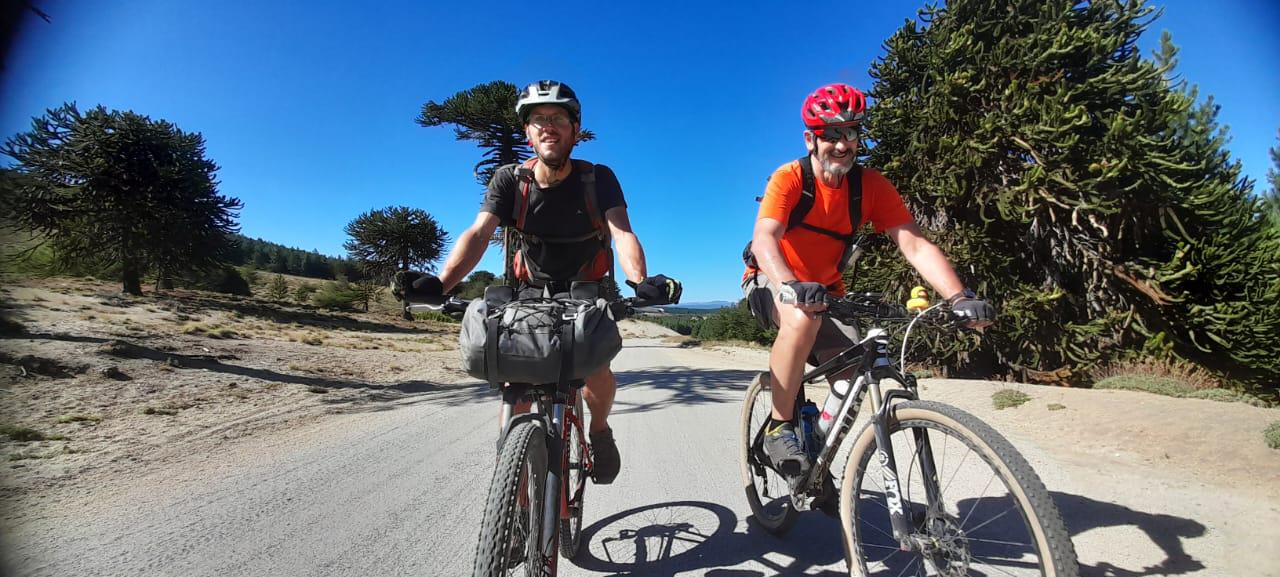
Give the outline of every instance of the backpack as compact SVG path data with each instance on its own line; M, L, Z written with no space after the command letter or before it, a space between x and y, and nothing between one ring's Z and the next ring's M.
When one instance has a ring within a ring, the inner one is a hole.
M557 280L566 282L575 280L598 281L613 274L613 260L610 232L599 205L596 192L594 164L586 161L574 160L574 170L582 180L586 212L592 223L594 230L587 234L575 236L564 236L534 235L523 231L529 206L530 189L534 181L533 168L539 160L535 156L513 170L518 182L519 193L514 200L512 218L516 225L507 228L504 243L506 250L506 278L509 285L515 286L519 283L531 283L543 285ZM600 244L600 249L594 258L584 264L571 279L551 279L544 274L538 264L525 256L525 248L529 242L551 244L583 243L595 238Z
M849 180L849 198L848 207L851 226L851 231L846 234L805 223L804 219L814 206L816 190L816 181L809 155L799 159L802 181L802 193L797 203L792 209L788 219L786 231L799 227L845 242L845 253L837 267L842 273L850 261L851 252L856 246L858 236L856 232L861 221L862 189L862 166L855 164L847 176ZM748 242L742 253L743 262L749 267L759 269L751 248L751 241ZM763 197L756 197L758 203Z

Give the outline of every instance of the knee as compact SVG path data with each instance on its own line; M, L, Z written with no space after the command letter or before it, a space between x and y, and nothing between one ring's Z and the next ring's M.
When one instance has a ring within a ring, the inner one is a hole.
M811 339L815 337L821 325L823 319L822 315L811 315L791 306L784 305L779 307L778 324L779 336L786 335L793 338Z
M585 380L587 386L592 388L605 387L612 387L616 384L614 375L608 365L588 376Z

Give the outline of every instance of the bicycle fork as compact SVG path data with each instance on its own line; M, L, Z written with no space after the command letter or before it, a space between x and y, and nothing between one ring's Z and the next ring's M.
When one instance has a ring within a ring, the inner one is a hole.
M902 490L889 433L889 413L892 399L898 396L913 398L912 394L898 390L890 391L882 401L878 386L872 386L872 400L875 411L872 417L876 444L876 459L881 467L881 479L894 537L902 551L924 551L929 544L921 541L920 533L922 529L927 533L927 528L913 526L913 522L904 510ZM927 433L923 429L913 428L916 454L912 460L919 463L922 482L925 491L926 505L925 520L933 517L942 501L938 484L937 474Z

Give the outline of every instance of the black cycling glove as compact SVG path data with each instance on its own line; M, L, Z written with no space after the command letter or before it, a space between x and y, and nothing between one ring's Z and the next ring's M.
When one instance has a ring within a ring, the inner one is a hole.
M678 304L682 294L682 286L679 281L660 274L644 278L641 282L637 283L628 280L627 284L634 289L637 298L654 305L671 304Z
M967 324L989 324L996 319L996 311L989 303L979 298L971 291L967 289L960 294L951 298L950 303L953 312L956 316L965 320Z
M811 282L789 281L783 284L779 291L778 300L784 304L803 305L825 304L827 300L827 290L825 286L819 283Z
M443 285L439 278L435 276L415 271L397 271L393 277L392 288L393 296L399 300L410 302L417 302L433 304L438 304L444 302Z

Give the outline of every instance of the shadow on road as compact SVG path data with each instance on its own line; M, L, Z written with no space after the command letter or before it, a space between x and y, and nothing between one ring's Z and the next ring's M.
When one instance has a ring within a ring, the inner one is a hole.
M616 373L619 389L612 414L623 414L640 413L658 410L671 406L693 406L712 403L739 402L756 371L721 369L699 369L687 367L668 367L628 371ZM667 392L668 396L656 401L639 403L627 401L627 389L644 388Z
M1143 531L1150 539L1167 557L1157 565L1134 570L1118 567L1105 561L1093 566L1081 565L1080 572L1081 577L1137 577L1153 575L1177 575L1205 569L1205 565L1184 551L1183 539L1202 537L1206 532L1206 527L1195 520L1164 514L1142 512L1121 505L1099 501L1082 496L1059 492L1051 492L1068 528L1069 533L1074 536L1089 530L1108 527L1133 526Z
M845 571L811 571L832 564L843 565L838 523L818 513L802 515L788 535L778 538L749 523L745 532L737 532L738 517L725 506L701 501L677 501L638 507L609 516L585 528L583 549L571 563L587 570L619 576L624 575L663 577L684 573L717 577L763 577L767 574L758 570L725 568L751 562L763 564L769 569L768 575L790 576L799 575L843 576Z

